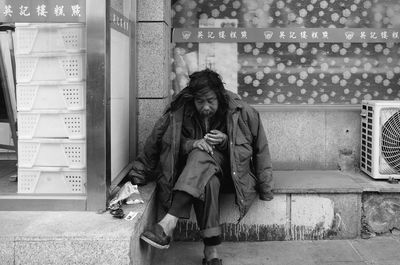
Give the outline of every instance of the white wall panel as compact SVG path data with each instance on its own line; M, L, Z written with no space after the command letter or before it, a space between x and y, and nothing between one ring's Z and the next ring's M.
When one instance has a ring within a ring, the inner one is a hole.
M111 181L115 178L129 162L129 73L129 61L130 57L129 46L129 37L111 28L111 100L111 177Z

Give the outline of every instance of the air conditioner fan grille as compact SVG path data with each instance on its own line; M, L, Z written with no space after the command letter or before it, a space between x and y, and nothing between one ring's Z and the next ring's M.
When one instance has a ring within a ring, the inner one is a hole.
M382 154L386 162L394 169L398 172L400 172L400 111L395 112L384 124L382 128L382 137L381 148Z

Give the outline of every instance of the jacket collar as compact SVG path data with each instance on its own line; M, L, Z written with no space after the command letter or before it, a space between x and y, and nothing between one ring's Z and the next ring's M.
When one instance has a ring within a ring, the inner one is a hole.
M239 95L227 90L227 94L229 98L229 109L232 111L243 108L243 106L241 98Z

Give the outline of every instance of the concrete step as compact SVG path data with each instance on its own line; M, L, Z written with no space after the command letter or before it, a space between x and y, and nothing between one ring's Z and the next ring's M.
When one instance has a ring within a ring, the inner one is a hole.
M223 242L219 247L220 256L223 260L223 264L228 265L326 265L369 265L373 264L380 265L398 265L400 260L400 236L381 236L366 240L362 239L346 240L293 241L246 242ZM203 257L202 251L203 247L202 242L173 242L171 246L168 250L156 250L152 265L200 265Z
M389 184L385 182L372 181L361 174L346 174L336 171L291 171L289 172L275 172L276 186L275 184L276 196L272 202L256 201L246 217L237 225L238 214L234 206L232 194L224 196L221 203L224 241L245 241L249 244L253 241L275 241L266 243L282 244L300 240L357 238L365 226L374 233L383 233L395 228L400 228L400 197L400 184ZM133 221L115 219L107 213L99 214L92 212L34 212L14 211L0 212L0 264L28 264L32 265L61 264L73 264L136 265L149 264L153 249L139 240L139 236L146 226L151 225L155 220L156 210L154 196L155 185L153 183L140 188L145 204L126 207L124 211L135 211L139 213ZM199 239L196 224L193 218L187 221L179 223L174 237L174 241L185 240L193 241ZM201 242L194 242L197 251L201 254ZM190 251L179 255L189 255ZM241 264L255 264L253 263L237 263ZM181 242L186 246L186 242Z
M154 193L155 184L150 184L139 189L146 204L128 205L124 206L124 212L134 211L139 214L131 221L113 218L108 212L101 214L94 212L51 212L37 211L33 212L21 211L8 211L0 212L0 265L16 264L43 265L72 264L87 265L146 265L150 263L152 252L152 248L140 242L139 237L146 225L154 222L155 218Z
M221 220L224 240L229 241L311 240L334 239L347 239L359 237L362 230L367 227L372 232L382 233L388 231L394 227L400 228L400 221L396 214L400 212L396 205L400 205L400 185L374 180L360 173L351 172L345 173L338 171L278 171L274 173L275 183L275 199L269 202L256 200L242 222L237 223L239 214L234 202L234 196L230 194L221 195ZM200 240L194 213L193 211L190 219L180 221L174 235L175 241L191 241ZM378 213L387 213L380 217Z

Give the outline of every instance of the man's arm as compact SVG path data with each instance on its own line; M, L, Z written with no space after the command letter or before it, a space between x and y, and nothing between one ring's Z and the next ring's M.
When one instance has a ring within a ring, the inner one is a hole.
M168 127L170 120L170 114L171 113L167 112L160 117L155 124L151 133L148 137L145 143L143 150L135 160L133 164L132 168L128 175L129 179L133 184L144 185L153 180L154 176L154 172L158 165L162 143L162 138L164 134Z
M261 200L273 200L272 186L273 182L271 156L270 157L269 147L267 139L263 125L261 121L259 113L254 109L250 107L248 119L248 124L250 128L251 132L253 136L253 163L255 172L254 172L257 178L258 189Z

